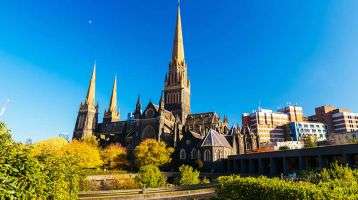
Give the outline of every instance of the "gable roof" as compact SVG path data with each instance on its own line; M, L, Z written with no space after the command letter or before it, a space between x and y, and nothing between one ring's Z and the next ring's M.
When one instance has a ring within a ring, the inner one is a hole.
M232 148L231 146L223 134L220 134L216 131L212 129L211 128L208 132L208 133L204 139L201 146L203 147L208 146L223 147Z

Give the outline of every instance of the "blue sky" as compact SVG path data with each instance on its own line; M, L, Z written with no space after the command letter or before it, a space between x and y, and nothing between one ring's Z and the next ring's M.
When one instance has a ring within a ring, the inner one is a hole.
M16 139L23 140L30 138L37 140L64 133L71 136L80 102L84 100L94 60L97 60L97 96L101 116L108 105L114 75L118 75L118 88L119 102L122 118L134 109L136 97L140 94L145 105L150 99L157 102L163 85L164 75L167 69L170 58L176 11L176 0L158 0L154 1L134 0L107 1L91 0L11 1L2 1L0 10L0 106L6 104L6 111L0 117L13 131ZM303 106L305 114L313 114L314 107L324 104L331 104L352 109L358 113L357 77L358 73L358 1L354 0L315 0L311 1L291 0L225 0L219 1L197 0L193 1L183 0L182 5L182 14L186 59L192 86L192 112L215 111L222 115L227 114L231 123L240 123L242 113L251 111L259 106L274 109L284 106L289 102Z

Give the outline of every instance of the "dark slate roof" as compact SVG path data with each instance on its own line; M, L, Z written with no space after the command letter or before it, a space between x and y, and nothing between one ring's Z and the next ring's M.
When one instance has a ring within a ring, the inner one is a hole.
M221 134L216 131L212 129L210 129L208 133L204 139L201 146L203 147L206 146L226 147L231 148L231 146L223 134Z
M226 138L230 145L233 145L233 136L231 135L225 135L224 137Z
M188 115L188 118L196 118L209 117L213 117L218 115L214 112L205 112L203 113L193 113Z
M151 103L152 104L156 112L159 112L159 107L160 109L159 105L155 104L151 102L147 105L147 109ZM173 113L165 109L163 110L165 113L169 113L174 116Z

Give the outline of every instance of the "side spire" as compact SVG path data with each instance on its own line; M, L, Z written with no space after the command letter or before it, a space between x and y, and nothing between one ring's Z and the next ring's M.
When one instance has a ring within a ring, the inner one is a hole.
M104 122L115 122L120 120L120 115L117 109L117 77L115 77L113 85L111 97L109 106L108 111L105 112L104 117Z
M180 9L180 3L178 0L177 17L175 31L174 39L173 43L172 58L172 64L184 64L185 60L184 53L184 47L183 40L182 27Z
M162 110L164 110L165 105L164 100L164 91L162 91L160 98L159 104L159 108Z
M135 110L140 112L141 110L141 102L140 95L138 95L136 105L136 109Z
M141 117L142 112L141 109L141 104L140 95L138 95L138 96L134 112L133 114L135 119L140 119Z
M109 106L109 111L114 112L118 111L117 110L117 77L115 77L112 91L111 98Z
M93 70L91 78L89 85L89 86L86 99L86 104L91 105L93 105L94 107L95 101L95 92L96 76L96 63L95 61L93 68Z

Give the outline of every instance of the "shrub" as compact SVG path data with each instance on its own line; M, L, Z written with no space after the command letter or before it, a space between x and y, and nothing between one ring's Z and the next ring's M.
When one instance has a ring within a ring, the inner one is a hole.
M27 146L20 144L15 143L12 139L9 131L4 123L0 122L0 199L45 199L46 195L45 191L46 187L45 177L41 171L42 167L38 161L29 155L30 150Z
M279 149L280 151L289 150L290 150L290 147L286 146L280 146Z
M135 155L137 163L140 166L151 165L160 166L164 164L168 163L172 160L171 159L170 157L173 152L173 148L167 147L165 143L164 142L160 142L153 139L147 139L140 143L135 149Z
M186 165L182 165L179 169L180 175L179 173L179 177L177 181L179 185L190 185L199 184L200 182L199 175L201 174L196 170L192 170L194 169L190 166Z
M322 182L328 182L334 180L339 180L342 182L352 183L353 182L358 182L358 178L357 173L353 172L355 171L353 170L347 166L340 165L336 162L335 162L328 168L323 169L320 173L320 178ZM357 171L358 171L358 170L354 170Z
M35 144L34 146L15 143L11 138L10 132L3 123L0 122L0 199L56 199L60 200L65 199L77 199L78 188L78 184L80 176L77 157L68 154L64 154L57 152L64 146L68 146L60 138L52 139Z
M302 182L304 181L297 182L282 180L275 178L271 179L263 177L255 178L250 177L246 178L242 178L238 176L228 176L218 178L219 184L217 188L217 195L222 199L261 199L265 200L272 199L285 199L289 200L304 199L302 200L309 199L317 200L324 199L340 199L349 200L358 199L358 183L356 173L357 170L353 170L347 167L335 165L331 168L322 170L319 174L319 176L312 176L313 172L308 174L311 179L307 178L306 180L314 180L311 182Z
M217 196L221 199L228 199L246 200L250 199L265 200L277 200L281 199L290 200L295 200L299 199L302 200L321 199L323 196L322 192L313 184L309 183L300 182L296 183L289 181L280 180L276 178L271 179L263 177L256 178L250 177L246 178L242 178L238 176L230 176L226 177L219 177L219 185L217 188Z
M127 160L126 158L127 154L126 149L121 146L117 144L112 144L108 146L101 152L101 156L104 163L104 165L110 169L117 169L127 164Z
M140 168L138 174L136 178L137 183L138 183L143 187L156 188L165 185L166 181L166 177L162 174L161 173L158 167L153 165L147 165Z
M321 180L320 175L320 171L318 170L301 170L303 171L299 171L298 176L299 176L301 180L308 182L315 183L313 184L318 184Z
M201 184L209 184L210 182L211 181L207 178L205 177L201 180Z
M80 174L80 170L76 159L68 155L63 155L61 156L48 156L41 162L44 167L43 172L46 177L46 184L47 186L46 191L48 194L48 199L76 199L79 188Z

